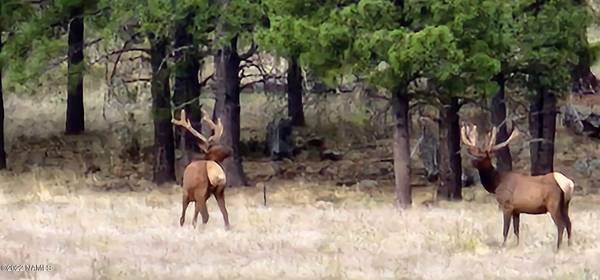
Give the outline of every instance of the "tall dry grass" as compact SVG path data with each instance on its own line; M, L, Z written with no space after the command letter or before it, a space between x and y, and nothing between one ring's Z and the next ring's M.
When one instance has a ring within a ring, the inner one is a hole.
M72 191L64 186L74 179L70 173L59 174L55 171L36 170L18 177L2 176L0 182L1 228L0 264L52 264L53 271L32 273L0 272L1 279L324 279L598 279L600 275L600 218L596 208L599 197L576 197L571 206L574 234L572 247L564 246L560 252L554 253L556 230L548 215L533 216L523 215L521 221L521 245L517 248L512 234L506 247L501 247L501 214L492 198L480 188L468 189L468 195L481 198L466 202L441 204L433 209L416 204L413 209L400 212L392 207L390 191L375 191L293 182L269 185L268 190L268 207L262 206L262 193L256 189L229 189L225 192L233 229L224 231L222 218L214 199L208 200L210 219L207 225L195 229L190 225L192 210L188 211L185 227L179 227L180 195L178 187L157 189L147 192L97 192L89 190Z

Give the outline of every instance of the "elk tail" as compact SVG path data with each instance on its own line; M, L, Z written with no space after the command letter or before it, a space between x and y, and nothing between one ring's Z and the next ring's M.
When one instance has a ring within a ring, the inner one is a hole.
M554 178L564 194L564 203L567 204L569 203L572 197L572 195L574 191L574 182L561 173L557 172L553 173Z

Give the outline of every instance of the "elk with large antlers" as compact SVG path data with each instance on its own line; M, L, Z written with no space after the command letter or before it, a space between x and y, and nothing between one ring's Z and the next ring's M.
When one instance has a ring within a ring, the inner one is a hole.
M182 110L180 120L172 119L172 123L186 129L196 137L199 141L199 147L204 153L204 159L193 161L185 168L183 176L183 183L182 212L179 225L183 226L185 219L185 212L190 202L195 201L195 212L192 223L195 228L196 226L198 214L201 213L203 224L208 222L209 216L206 204L207 199L212 195L214 195L224 219L225 227L229 229L228 213L225 204L224 190L226 185L226 176L221 164L224 160L232 154L232 149L219 143L219 141L223 133L223 126L220 119L217 119L216 125L208 116L206 112L202 111L203 117L202 121L206 123L215 133L207 139L199 132L194 129L189 121L186 117L184 109Z
M509 144L518 134L518 130L514 127L507 140L501 143L496 143L496 126L488 133L483 148L477 144L478 135L476 126L462 126L461 131L461 138L463 143L467 145L467 152L472 158L472 164L478 170L483 187L490 193L494 194L497 201L503 213L503 247L506 242L511 220L513 221L514 233L517 239L517 246L519 242L519 214L550 214L558 230L557 251L560 247L565 227L568 237L568 244L571 245L571 223L568 212L570 202L574 188L574 182L559 172L552 172L545 175L531 176L513 172L498 172L492 164L491 158L495 152Z

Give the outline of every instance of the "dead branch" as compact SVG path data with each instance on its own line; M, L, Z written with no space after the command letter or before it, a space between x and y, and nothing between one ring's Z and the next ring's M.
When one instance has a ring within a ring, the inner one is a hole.
M257 69L261 74L261 75L265 76L267 75L267 71L261 66L255 63L248 59L244 59L243 62L244 62L240 67L242 70L242 75L246 68L251 68L253 67ZM242 76L241 78L243 78Z
M178 105L175 105L172 101L171 103L171 107L173 107L173 111L178 111L176 110L182 109L187 106L195 102L198 102L200 98L200 96L198 96L194 98L186 101Z
M123 53L124 52L120 52L119 54L118 52L117 58L113 66L113 68L110 77L111 85L112 83L112 81L116 73L116 70ZM128 40L124 42L124 44L122 48L123 49L127 48L128 44L129 44L130 40Z
M240 90L244 90L246 88L250 86L252 86L258 83L263 83L266 89L266 83L270 80L275 80L283 78L283 75L271 76L273 75L267 75L267 76L259 80L252 81L244 84L240 86Z
M140 60L143 62L150 62L150 58L148 56L140 55L139 56L131 57L127 59L128 61L132 62L139 59Z
M54 62L49 63L49 66L44 69L43 73L47 72L59 66L68 60L68 55L66 55L64 56L57 59L56 58ZM101 38L97 38L99 39L95 39L86 43L84 43L83 47L82 47L76 50L80 50L84 49L89 46L96 44L102 40Z
M106 59L107 59L112 56L117 55L121 56L123 53L132 52L141 52L148 53L149 55L150 50L145 48L124 48L116 50L110 52L110 53L104 55L91 62L91 64L94 64ZM136 57L137 58L140 56Z
M254 40L253 39L250 47L249 50L244 53L238 56L242 60L246 60L248 59L256 53L258 49L258 46Z
M417 101L409 105L409 110L411 110L419 106L428 105L430 105L426 102L424 101Z
M206 86L208 82L214 78L214 73L212 74L207 77L202 81L199 84L201 88Z
M193 48L195 46L193 45L185 45L176 48L172 50L169 54L165 56L159 65L157 72L160 72L162 68L168 59L172 57L177 53L184 50Z
M122 82L127 84L128 83L145 82L151 82L152 78L148 78L144 77L142 78L138 78L126 79L122 79Z
M387 101L391 101L391 98L387 97L388 96L380 95L378 94L373 92L367 91L367 92L366 96L370 98L378 99Z

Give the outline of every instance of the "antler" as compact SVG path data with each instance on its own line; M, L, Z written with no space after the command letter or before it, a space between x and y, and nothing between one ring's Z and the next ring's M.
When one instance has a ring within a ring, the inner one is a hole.
M181 116L180 120L176 120L175 118L172 118L171 122L176 125L182 126L195 136L197 138L200 140L199 146L205 153L207 150L209 141L199 132L194 129L191 124L189 120L186 116L185 110L183 108L181 112Z
M503 142L493 146L490 149L490 151L495 151L500 149L508 145L511 140L512 140L519 135L519 131L518 130L514 125L510 135L507 140Z
M463 125L461 128L461 138L464 144L469 145L467 146L477 147L477 131L476 126L471 126Z
M492 130L488 135L488 143L486 147L487 152L488 151L491 151L493 146L495 145L497 137L497 127L493 125Z
M508 145L519 133L518 129L514 125L509 137L503 143L495 144L497 137L497 133L498 129L494 126L491 132L487 134L486 146L481 148L477 147L477 141L478 137L477 128L475 125L463 125L461 128L461 138L463 143L467 145L478 149L479 152L492 152L500 149Z
M202 109L203 118L201 119L209 126L214 130L214 134L208 138L208 143L212 144L217 143L219 142L224 130L222 123L220 119L221 118L217 118L217 122L216 124L209 118L207 113Z

